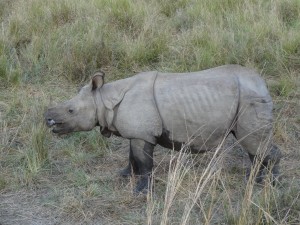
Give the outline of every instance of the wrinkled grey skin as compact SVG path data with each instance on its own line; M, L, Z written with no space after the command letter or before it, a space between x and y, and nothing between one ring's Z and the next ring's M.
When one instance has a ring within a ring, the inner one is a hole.
M45 119L48 126L53 128L53 132L61 134L77 131L88 131L99 125L103 135L109 137L112 133L130 139L129 163L127 167L121 171L121 176L140 175L135 192L147 191L150 177L153 166L153 149L156 144L180 151L182 144L187 143L190 147L191 152L196 153L204 152L217 146L231 132L247 152L253 164L257 159L262 163L256 179L257 182L261 182L266 168L270 168L275 182L279 173L280 150L272 142L272 100L264 82L256 72L247 68L236 65L226 65L198 72L177 74L173 73L145 72L132 77L104 84L104 73L96 73L90 83L82 88L78 95L68 101L57 106L48 108L45 114Z

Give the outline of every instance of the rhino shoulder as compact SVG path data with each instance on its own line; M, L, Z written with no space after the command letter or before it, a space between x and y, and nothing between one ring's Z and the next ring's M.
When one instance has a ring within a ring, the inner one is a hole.
M162 123L158 112L153 93L153 88L157 73L156 71L141 73L129 78L110 83L101 92L104 104L107 109L106 117L109 128L116 129L124 138L137 138L142 139L156 145L156 137L161 135L162 131Z

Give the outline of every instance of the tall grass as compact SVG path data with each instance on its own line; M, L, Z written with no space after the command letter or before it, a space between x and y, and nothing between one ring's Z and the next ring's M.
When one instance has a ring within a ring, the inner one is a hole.
M7 53L1 53L1 74L13 67L20 74L11 76L22 77L22 81L33 78L38 79L42 76L63 76L80 81L86 79L95 69L104 68L117 74L124 76L135 71L154 69L166 71L193 71L228 63L236 63L256 67L271 75L281 75L299 69L299 51L300 41L299 4L298 0L238 1L181 1L171 2L167 0L162 1L98 0L89 1L88 5L85 1L56 0L45 2L40 0L16 1L12 3L2 3L12 11L2 17L2 41L9 52L15 52L8 61Z
M259 162L252 166L252 171L250 176L246 183L241 183L242 177L237 181L233 181L234 174L225 175L223 162L227 153L224 154L224 146L220 145L214 154L210 158L205 168L199 168L197 165L200 159L182 149L182 151L171 156L166 181L166 187L163 192L164 202L160 199L162 196L157 197L153 192L149 192L147 198L147 224L209 224L234 224L238 225L255 224L296 224L299 220L297 211L299 208L300 196L294 192L296 187L293 183L290 187L274 187L268 176L264 185L260 186L256 185L255 179L259 166ZM286 208L287 201L281 200L292 195L295 197L295 201L290 201L290 206Z
M37 126L33 126L32 128L31 137L31 145L30 145L25 153L24 158L24 170L26 179L30 178L28 179L30 180L26 180L26 183L30 182L31 177L35 175L41 170L48 159L48 150L45 145L45 141L46 135L45 126L41 125Z

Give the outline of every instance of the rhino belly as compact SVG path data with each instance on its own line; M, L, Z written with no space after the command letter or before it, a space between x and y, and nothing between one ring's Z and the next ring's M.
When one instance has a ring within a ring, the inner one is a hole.
M190 144L186 142L181 142L177 140L171 139L172 135L169 130L163 129L162 134L161 136L157 138L157 144L158 144L166 148L171 149L178 151L179 151L185 148L186 147L188 147L188 151L189 149L191 153L201 153L206 151L210 149L205 149L198 146L193 143Z
M161 136L158 140L158 144L168 148L179 150L183 144L188 144L193 152L199 152L208 150L217 146L225 137L234 121L237 110L239 97L238 84L234 78L221 76L222 77L206 77L194 75L190 76L175 76L171 78L162 76L156 81L155 90L156 103L163 123L163 131Z

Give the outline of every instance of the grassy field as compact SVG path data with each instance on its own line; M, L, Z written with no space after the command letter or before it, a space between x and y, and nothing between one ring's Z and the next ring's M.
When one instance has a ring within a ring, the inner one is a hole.
M0 224L169 224L300 224L300 0L176 0L50 0L0 0ZM282 150L282 180L278 186L259 186L250 181L245 183L245 174L250 165L247 155L230 138L216 150L202 155L192 155L170 151L157 146L155 154L154 191L145 196L135 196L131 193L135 182L134 178L125 180L117 176L117 171L126 165L128 156L128 141L115 137L108 139L101 137L99 130L58 137L49 132L43 122L43 112L51 97L57 101L64 100L75 94L78 88L88 80L95 70L100 69L106 72L107 81L128 77L140 71L154 70L173 72L195 71L229 63L244 65L258 70L266 81L274 101L274 123L275 141Z

